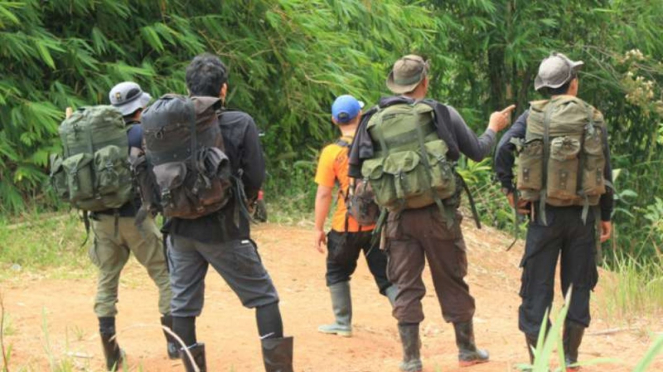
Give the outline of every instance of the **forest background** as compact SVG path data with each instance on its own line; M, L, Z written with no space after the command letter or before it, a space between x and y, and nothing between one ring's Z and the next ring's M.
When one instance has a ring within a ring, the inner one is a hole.
M185 93L184 70L193 56L207 51L218 55L230 68L228 107L250 112L264 133L263 144L268 164L266 198L283 213L311 213L315 189L312 179L319 149L337 135L329 119L331 101L340 94L350 93L371 105L388 93L383 80L397 57L414 52L428 57L432 65L431 97L458 108L471 128L482 133L490 112L516 102L518 115L528 108L528 101L538 98L532 86L540 61L552 51L559 51L587 63L580 75L580 96L602 110L608 122L618 198L614 218L615 229L607 262L628 262L660 281L663 246L663 123L663 0L563 0L551 2L524 0L456 0L418 1L396 0L266 0L202 1L52 0L4 1L0 2L0 224L6 224L27 215L68 208L54 200L48 185L48 155L60 149L57 129L64 116L64 107L107 103L107 93L114 84L129 79L137 82L155 98L167 92ZM487 223L509 230L513 224L512 214L492 177L492 160L479 163L463 162L459 165L478 200L481 215Z

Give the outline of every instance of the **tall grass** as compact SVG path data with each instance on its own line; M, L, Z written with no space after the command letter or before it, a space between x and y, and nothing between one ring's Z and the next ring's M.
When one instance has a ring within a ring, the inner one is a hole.
M602 293L597 299L599 304L598 308L605 312L605 318L623 320L629 322L643 318L659 318L663 313L663 260L659 257L654 257L643 260L635 260L624 254L615 253L608 268L611 271L602 277Z
M522 371L533 372L553 372L565 371L568 366L566 365L562 338L563 334L563 327L569 307L572 290L570 288L565 298L565 302L552 323L552 327L547 331L547 327L548 311L546 311L535 349L533 350L534 356L534 360L532 364L521 364L516 367ZM663 351L663 335L660 335L654 342L634 369L633 372L646 372L648 368L653 362L656 357ZM575 366L585 366L601 364L606 365L606 370L609 370L607 364L617 362L613 359L603 358L592 359L592 360L581 361Z

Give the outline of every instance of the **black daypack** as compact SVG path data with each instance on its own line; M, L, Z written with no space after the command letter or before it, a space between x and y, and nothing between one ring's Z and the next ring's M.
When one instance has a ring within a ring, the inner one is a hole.
M194 219L217 211L226 205L232 194L230 162L225 153L217 109L220 105L220 99L212 97L187 97L168 93L159 99L143 113L142 122L144 132L145 160L138 158L134 161L134 172L142 172L142 176L137 176L142 199L148 209L154 209L154 205L167 217Z

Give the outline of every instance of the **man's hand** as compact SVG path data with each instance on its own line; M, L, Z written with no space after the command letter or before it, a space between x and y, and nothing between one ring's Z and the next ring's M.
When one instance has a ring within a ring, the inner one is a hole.
M526 215L530 213L530 211L527 207L528 202L524 200L519 199L518 202L518 206L517 213L522 215ZM515 209L514 201L514 197L513 192L510 192L507 196L508 201L511 207Z
M65 112L65 118L67 119L71 117L73 113L73 109L70 107L66 107Z
M322 230L316 230L315 233L315 238L314 245L317 250L321 253L324 253L324 249L323 247L327 242L327 238L326 233Z
M511 122L511 114L516 107L516 105L511 105L501 111L493 112L490 117L488 128L492 130L497 133L506 128Z
M600 242L602 243L610 239L611 235L612 227L612 225L610 221L601 221L600 228L601 226Z

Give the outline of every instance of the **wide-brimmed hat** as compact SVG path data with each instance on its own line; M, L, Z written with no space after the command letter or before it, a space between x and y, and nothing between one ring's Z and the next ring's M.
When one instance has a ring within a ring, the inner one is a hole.
M562 86L571 80L577 75L577 71L584 65L584 61L574 61L570 59L562 53L553 52L551 55L542 61L539 67L538 75L535 79L535 91L545 87L555 89Z
M395 62L394 66L388 76L386 83L387 87L394 93L399 94L407 93L413 91L425 77L429 68L429 64L421 56L415 55L406 55Z
M152 98L148 93L144 92L138 84L133 82L123 82L118 84L111 89L109 96L110 103L121 112L123 116L131 115L139 109L145 108Z

